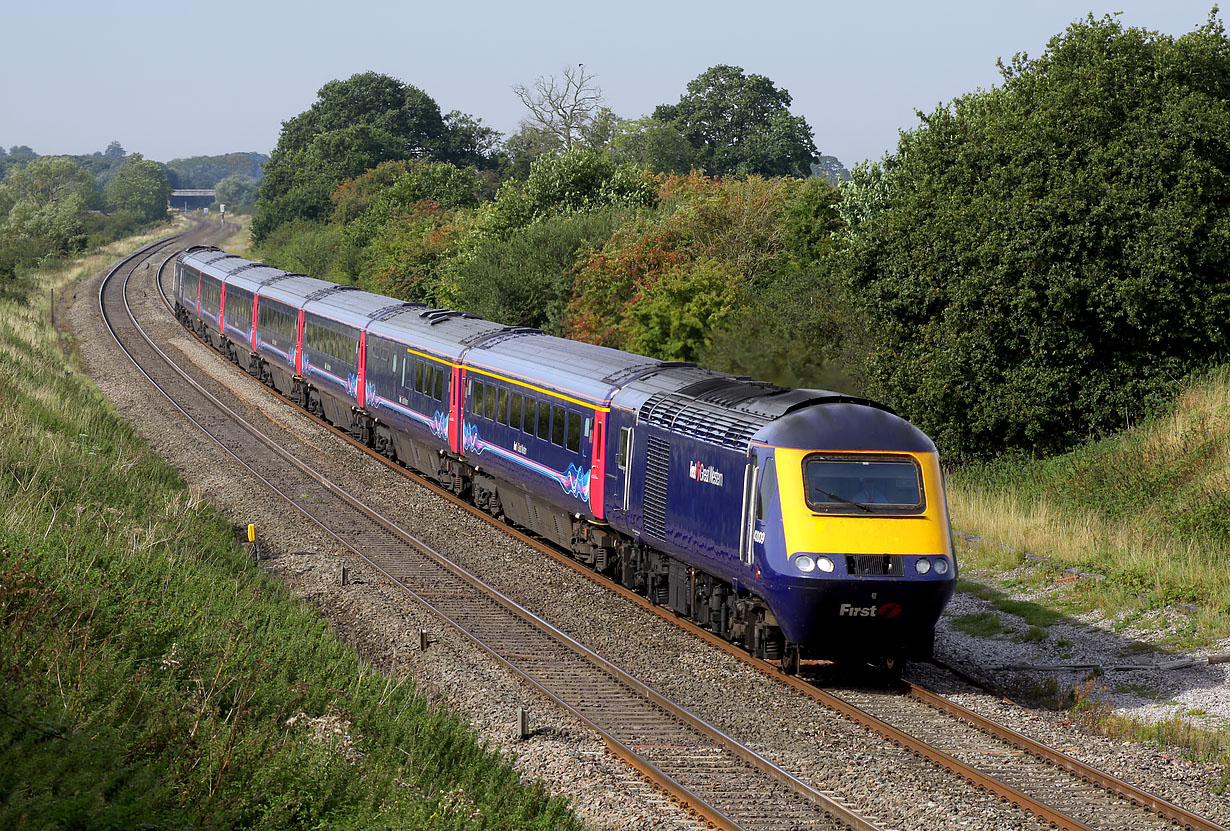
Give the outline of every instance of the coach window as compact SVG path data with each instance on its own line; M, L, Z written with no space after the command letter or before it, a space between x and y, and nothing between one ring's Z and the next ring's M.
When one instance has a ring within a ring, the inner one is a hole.
M416 393L421 393L423 390L423 380L425 367L422 361L416 362L414 377L414 389Z
M484 417L490 420L495 420L496 411L497 393L495 386L488 383L484 399Z
M559 406L552 406L553 417L552 420L552 432L551 439L552 443L562 447L564 446L565 430L565 410Z
M437 374L435 392L436 399L442 402L446 399L446 391L451 380L445 368L441 367L437 367Z
M567 415L567 447L570 451L580 453L580 444L582 429L582 417L577 412L569 411Z
M508 390L501 387L498 391L498 399L497 416L496 420L501 423L506 424L508 420L508 400L509 394Z
M538 425L537 434L538 438L545 441L549 441L550 431L550 405L542 401L537 402Z
M509 426L515 429L520 430L522 426L523 402L523 398L522 394L514 392L510 397L509 420Z

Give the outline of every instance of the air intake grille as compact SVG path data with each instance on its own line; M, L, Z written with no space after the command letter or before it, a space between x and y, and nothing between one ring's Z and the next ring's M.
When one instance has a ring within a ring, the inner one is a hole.
M665 535L665 506L667 491L670 454L670 442L649 436L647 446L647 465L643 503L644 509L643 527L644 533L663 539Z
M865 554L852 554L846 556L847 573L851 576L904 576L904 559L900 556Z

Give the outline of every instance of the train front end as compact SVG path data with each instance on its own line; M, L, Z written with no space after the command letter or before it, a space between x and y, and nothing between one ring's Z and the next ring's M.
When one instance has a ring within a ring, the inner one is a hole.
M758 575L762 591L787 641L800 646L803 657L895 663L898 659L929 655L936 622L954 591L957 573L939 458L933 443L917 428L888 411L859 403L832 403L807 407L779 419L759 438L754 450L762 480L752 535L762 567Z

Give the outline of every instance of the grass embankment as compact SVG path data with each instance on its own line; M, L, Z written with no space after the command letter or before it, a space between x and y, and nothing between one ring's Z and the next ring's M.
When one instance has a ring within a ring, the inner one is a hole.
M1179 398L1172 412L1112 438L1090 444L1065 455L1041 461L1022 462L1010 460L952 471L947 482L954 526L984 539L964 562L994 570L1019 566L1026 550L1057 565L1103 575L1105 580L1073 580L1064 600L1071 610L1099 609L1125 624L1140 620L1145 612L1176 604L1186 604L1187 619L1171 643L1181 648L1211 643L1230 634L1230 367L1192 384Z
M227 519L203 501L147 447L82 373L69 372L47 319L48 288L99 268L97 260L72 270L0 284L0 827L63 828L295 828L551 829L580 827L564 804L523 783L457 717L434 708L411 687L367 669L317 615L249 561Z
M1059 615L1097 610L1117 627L1164 627L1160 644L1176 649L1206 647L1230 635L1230 366L1192 383L1168 413L1121 434L1042 461L1007 460L950 471L948 492L954 527L983 539L962 561L983 583L963 580L960 587L989 601L996 609L1023 616L1030 625L1031 640L1044 640ZM1230 730L1204 730L1179 717L1148 724L1115 716L1093 694L1100 681L1092 679L1074 690L1056 691L1055 701L1081 713L1087 723L1108 735L1182 748L1196 757L1230 763ZM1037 587L1050 583L1052 590L1036 603L1012 600L995 588L997 574L1032 563L1014 578ZM998 616L990 612L953 621L960 629L994 637ZM1069 569L1098 577L1054 583ZM1179 616L1157 614L1168 607L1182 612ZM1025 551L1043 558L1041 562L1026 560ZM1228 783L1224 776L1217 789L1224 790Z

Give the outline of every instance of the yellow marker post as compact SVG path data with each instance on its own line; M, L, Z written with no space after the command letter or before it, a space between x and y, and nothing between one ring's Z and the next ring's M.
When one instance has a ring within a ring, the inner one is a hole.
M256 543L256 532L254 523L247 526L247 535L249 543Z

